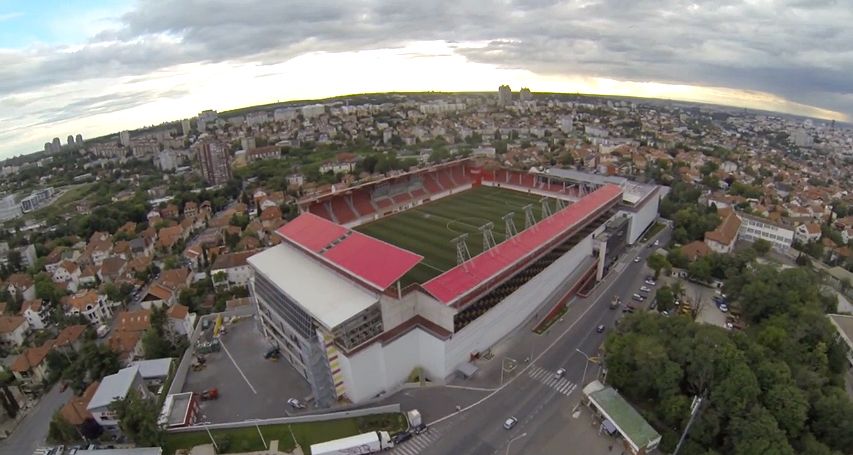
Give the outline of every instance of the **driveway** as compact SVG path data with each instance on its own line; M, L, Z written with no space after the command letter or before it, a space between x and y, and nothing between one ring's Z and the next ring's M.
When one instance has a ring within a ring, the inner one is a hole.
M49 392L45 394L18 426L8 439L0 441L0 455L27 455L33 453L39 446L45 446L50 422L55 412L60 408L74 395L69 387L63 392L59 392L59 385L55 385Z

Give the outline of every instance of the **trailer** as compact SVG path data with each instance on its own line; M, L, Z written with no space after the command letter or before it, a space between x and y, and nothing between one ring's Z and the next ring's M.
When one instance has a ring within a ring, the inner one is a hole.
M393 448L393 443L388 432L382 431L371 432L325 442L311 445L310 452L313 455L358 455L371 454L386 450Z

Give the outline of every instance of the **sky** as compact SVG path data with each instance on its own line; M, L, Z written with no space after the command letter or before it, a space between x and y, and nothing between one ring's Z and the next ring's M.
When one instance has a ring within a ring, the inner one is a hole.
M501 84L538 91L635 96L705 102L849 121L853 112L853 0L694 0L571 0L435 0L285 0L169 0L147 1L107 0L0 0L0 158L38 151L54 137L82 134L86 138L193 116L203 109L221 110L280 101L318 98L355 93L395 91L496 91Z

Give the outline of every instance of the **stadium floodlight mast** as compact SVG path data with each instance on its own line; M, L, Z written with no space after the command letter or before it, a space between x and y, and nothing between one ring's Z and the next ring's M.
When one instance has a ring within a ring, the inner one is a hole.
M541 208L542 213L541 214L542 219L543 219L548 217L552 215L550 207L548 203L548 198L543 196L540 200Z
M494 226L494 222L488 222L478 228L482 234L483 238L483 250L484 252L496 246L496 244L493 233Z
M464 233L452 239L451 242L455 244L457 253L457 264L464 264L471 259L471 256L466 242L468 237L468 233Z
M510 212L505 215L501 217L503 218L505 225L505 241L512 237L518 234L518 232L514 222L514 212Z
M537 223L536 222L533 212L532 208L532 204L527 204L522 208L525 213L525 229L528 229Z

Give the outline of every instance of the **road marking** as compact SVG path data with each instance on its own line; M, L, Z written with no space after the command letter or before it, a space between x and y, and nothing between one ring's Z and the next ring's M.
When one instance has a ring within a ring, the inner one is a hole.
M236 368L255 395L257 393L256 389L252 385L242 370L238 365L233 357L228 350L224 342L220 338L220 343L223 349Z
M582 313L555 338L553 342L527 364L518 375L512 377L492 392L479 400L459 410L445 416L439 418L427 424L428 427L435 425L467 411L487 401L502 390L510 385L528 370L555 346L574 328L576 324L582 320L596 305L598 302L610 289L616 283L617 279L613 278L604 288L600 288L598 296L593 299L590 296L584 299L593 301ZM577 353L573 353L570 357L574 356Z
M441 436L437 429L426 432L414 436L409 440L393 448L391 452L393 454L408 455L416 455L427 448L436 440Z

